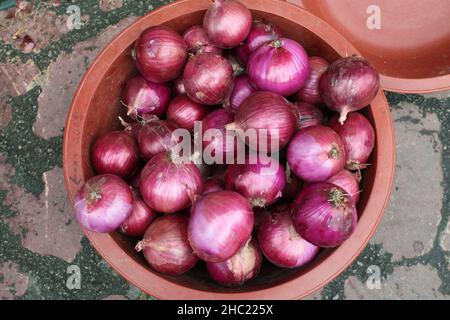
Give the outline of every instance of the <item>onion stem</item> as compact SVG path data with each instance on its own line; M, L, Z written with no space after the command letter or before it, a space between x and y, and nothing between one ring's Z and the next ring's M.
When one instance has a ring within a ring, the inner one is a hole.
M342 207L345 201L345 197L344 193L340 190L336 188L334 188L330 190L328 201L336 208Z

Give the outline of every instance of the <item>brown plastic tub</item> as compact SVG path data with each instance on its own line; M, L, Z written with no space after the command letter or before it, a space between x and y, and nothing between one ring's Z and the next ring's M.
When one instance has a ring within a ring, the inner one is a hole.
M85 232L92 244L104 259L121 275L130 282L147 293L162 299L295 299L304 297L321 288L346 269L364 248L378 226L388 202L393 182L395 163L395 143L393 125L388 105L381 89L372 105L364 111L375 127L377 135L377 145L371 161L372 166L367 170L363 183L364 191L359 208L360 220L354 235L340 247L334 250L324 250L315 261L306 268L293 270L279 269L266 264L260 276L243 287L231 289L218 286L208 279L204 265L199 263L197 267L181 277L176 278L163 275L152 270L140 255L133 250L134 243L117 233L103 234ZM133 44L141 32L149 26L163 24L170 26L181 32L188 27L201 22L203 15L211 0L183 0L153 11L136 22L114 39L96 59L83 79L73 100L66 126L64 141L64 170L68 193L72 202L77 191L93 173L89 159L89 151L94 140L102 134L120 126L117 120L120 110L120 94L125 83L135 71L130 52ZM357 53L353 46L323 21L291 4L273 0L243 0L257 18L264 19L278 25L287 36L302 42L310 54L319 54L331 61L340 57Z

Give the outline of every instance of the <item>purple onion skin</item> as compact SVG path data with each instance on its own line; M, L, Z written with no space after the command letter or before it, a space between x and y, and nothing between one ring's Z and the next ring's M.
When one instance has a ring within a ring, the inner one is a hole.
M236 47L244 41L249 34L252 24L252 17L251 13L246 6L239 2L234 0L215 0L204 16L203 26L213 44L220 48L229 49Z
M132 211L133 207L133 196L130 187L120 178L114 175L108 174L104 174L89 179L78 192L76 196L74 205L77 219L83 227L92 232L105 233L113 232L128 218Z
M312 104L318 104L322 103L322 100L319 89L319 82L321 77L329 67L329 63L322 58L315 56L309 58L309 63L311 71L310 74L303 87L296 95L297 99L300 101Z
M295 41L283 38L263 45L252 54L248 62L248 73L252 82L257 89L263 91L270 91L286 97L292 95L301 89L310 75L310 67L307 53L301 45Z
M236 48L236 55L239 60L242 64L247 65L249 59L251 54L255 51L262 45L268 42L281 38L282 36L280 32L276 27L269 23L264 23L259 21L255 21L252 25L250 32L245 41L241 45Z
M230 287L237 287L244 284L258 275L260 271L262 262L262 256L256 241L251 240L232 257L226 261L217 263L207 263L207 269L210 276L213 280L223 286Z
M129 80L125 89L123 96L123 103L128 109L127 115L134 119L145 114L150 114L162 117L166 111L172 96L170 87L164 83L155 83L148 81L143 77L139 75Z
M183 77L181 76L173 81L173 86L175 95L182 95L186 94L186 90L185 89Z
M152 121L143 126L139 134L138 139L139 149L142 156L145 160L149 160L157 154L163 152L167 152L178 143L178 141L173 133L179 127L170 121L160 120L155 120L157 121Z
M258 229L258 240L261 249L265 257L272 263L277 266L285 268L295 268L304 266L313 260L319 252L320 248L310 243L301 237L295 229L292 219L289 205L285 210L274 210L264 216Z
M355 112L348 115L346 121L342 126L339 122L339 116L336 116L331 119L329 123L329 127L336 131L339 134L343 141L347 155L347 168L350 170L358 170L366 168L366 164L374 150L376 137L375 132L371 124L366 117L359 113Z
M211 53L202 53L191 58L187 64L184 72L183 79L187 95L194 101L200 104L207 105L216 105L224 103L229 97L233 88L234 79L233 78L233 70L229 61L225 58L219 55Z
M327 182L335 185L340 187L346 191L352 198L355 205L359 204L360 194L360 186L361 176L357 173L355 174L349 171L344 169L329 179L328 178Z
M322 248L333 248L339 246L352 235L356 227L357 221L357 211L351 196L343 189L335 185L327 183L316 183L308 186L303 189L295 201L293 216L294 225L298 233L307 241Z
M184 33L183 37L185 45L187 49L190 54L197 54L205 52L215 53L221 55L223 50L212 45L204 28L200 25L196 25L191 27Z
M220 191L201 196L196 201L191 210L191 216L189 224L189 241L196 254L203 260L207 262L222 262L228 260L240 250L250 238L254 222L253 212L247 199L238 193L229 191Z
M261 161L262 156L248 156L244 164L235 164L229 165L225 177L225 185L226 189L238 192L250 200L252 207L265 207L270 205L282 197L284 189L286 185L286 177L284 168L279 164L277 160L266 157Z
M119 230L121 233L130 237L142 237L147 229L154 220L158 217L157 213L147 206L137 192L134 192L133 197L133 208L129 216L120 226Z
M335 175L345 167L346 159L346 155L344 145L341 138L336 132L329 128L324 126L314 126L299 130L290 143L288 149L288 162L291 169L301 180L308 182L323 182Z
M209 178L209 179L205 181L203 191L204 196L206 194L207 194L215 192L223 191L225 190L223 182L215 178Z
M296 102L292 105L294 105L295 109L298 113L298 129L301 129L313 126L321 125L325 123L325 117L321 110L316 106L309 103L303 102Z
M245 131L251 129L257 131L257 142L252 139L246 139L246 143L253 149L260 152L277 151L281 150L288 144L296 130L298 120L297 115L292 104L281 96L275 93L264 91L260 91L252 94L242 103L235 115L235 123L227 127L230 129L237 129ZM260 145L261 136L262 130L267 130L267 145ZM273 145L278 140L278 148Z
M166 214L172 214L188 208L195 195L201 194L203 187L203 179L201 174L196 165L192 163L187 163L183 158L183 163L176 163L172 160L170 155L165 153L159 153L150 160L144 168L141 174L140 185L140 192L146 204L151 208L159 212Z
M183 128L192 131L194 130L194 126L196 121L201 121L211 110L208 108L191 100L187 95L181 95L174 98L170 104L167 113L167 119L176 124L181 128Z
M233 90L230 97L230 110L234 113L236 113L243 101L256 91L247 75L241 75L237 77L236 76Z
M143 251L145 258L152 268L159 272L174 276L180 275L192 269L198 261L198 257L193 252L188 241L188 219L182 215L174 215L170 216L164 216L159 218L153 222L145 233L143 241L139 242L135 249L138 251Z
M348 113L360 110L369 105L375 98L380 88L380 78L378 73L375 68L364 59L357 56L340 59L332 63L328 69L322 76L319 83L319 89L324 103L331 109L340 113L339 123L343 124L347 118Z
M139 159L139 152L137 144L134 138L124 131L113 131L115 132L110 132L96 140L91 150L91 159L95 172L99 174L113 174L123 178L125 178L131 175L138 165Z
M136 42L134 51L135 53L136 65L142 75L148 80L157 83L162 83L174 80L180 76L187 60L188 54L185 48L183 39L180 35L170 28L165 26L155 26L149 28L142 33Z

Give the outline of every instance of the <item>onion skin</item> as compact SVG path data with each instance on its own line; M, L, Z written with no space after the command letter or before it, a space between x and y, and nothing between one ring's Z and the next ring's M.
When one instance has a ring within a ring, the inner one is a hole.
M183 37L185 45L187 49L190 54L197 54L205 52L215 53L221 55L223 50L212 45L210 41L206 32L201 25L196 25L191 27L184 33Z
M134 51L135 53L136 65L142 75L148 80L157 83L162 83L174 80L180 76L187 60L188 56L187 52L185 48L183 38L170 28L165 26L155 26L149 28L142 33L136 42Z
M256 241L251 240L232 257L226 261L217 263L207 263L207 269L210 276L215 282L227 287L237 287L242 285L257 276L260 272L262 261L262 256Z
M211 110L193 101L186 95L181 95L174 98L170 104L167 113L167 119L174 123L180 127L188 130L192 132L196 121L201 121Z
M340 187L346 191L352 198L355 205L359 204L360 194L360 186L361 176L357 173L355 174L349 171L344 169L329 179L328 178L327 182L335 185Z
M309 76L304 85L296 95L296 98L300 101L312 104L318 104L322 103L322 99L320 93L319 87L319 83L321 76L325 73L329 66L329 63L321 57L313 56L309 58L309 63L311 71Z
M119 231L123 234L132 237L142 237L150 225L157 217L157 213L147 206L137 192L133 192L133 208L129 216L120 226Z
M101 233L108 233L114 231L128 218L132 211L133 207L133 196L130 187L120 178L114 175L108 174L104 174L89 179L78 192L76 196L74 205L77 219L81 225L89 231Z
M152 114L161 117L165 114L172 96L170 87L164 83L155 83L148 81L143 76L137 76L129 80L123 94L123 103L127 108L127 115L134 119L136 119L144 114Z
M188 220L185 216L179 215L164 216L157 219L152 223L145 233L143 240L137 244L136 251L143 251L145 258L152 268L159 272L174 276L180 275L192 269L198 261L198 257L193 252L188 241Z
M288 147L288 162L291 169L301 180L308 182L323 182L335 175L345 167L346 159L346 155L344 145L341 138L336 132L329 128L324 126L315 126L302 129L295 135Z
M139 149L142 156L145 160L149 160L157 154L163 152L167 152L171 150L171 148L177 145L178 141L173 133L178 127L177 125L169 121L159 120L148 122L142 129L139 134L138 139Z
M191 217L189 223L189 241L196 254L203 260L207 262L222 262L228 260L240 250L250 238L254 222L253 212L247 199L238 193L230 191L220 191L201 196L196 201L191 210Z
M175 95L182 95L186 94L186 90L185 89L183 77L181 76L173 81L173 86Z
M280 165L276 159L265 156L263 160L261 155L251 155L246 158L245 164L235 164L229 165L225 175L225 186L227 190L235 191L248 198L253 207L265 207L272 204L281 197L286 184L286 178L284 168Z
M183 79L187 95L194 101L200 104L207 105L216 105L224 103L229 97L233 88L233 70L231 65L227 59L219 55L211 53L202 53L191 58L188 62L184 71Z
M294 225L297 231L304 239L313 244L323 248L333 248L339 246L353 234L357 223L357 213L356 208L350 195L343 189L335 185L327 183L315 183L304 188L296 199L293 212L293 217Z
M230 97L230 110L234 113L236 113L243 101L253 93L257 91L256 90L251 83L249 77L246 75L241 75L237 77L236 76L233 90Z
M251 13L245 5L237 1L231 0L214 0L211 6L206 13L204 17L203 26L207 33L210 40L218 47L225 49L230 49L237 46L243 42L249 33L252 25L252 17Z
M159 212L166 214L172 214L188 208L196 194L200 194L203 189L203 179L199 170L195 164L187 162L184 158L182 163L175 163L169 154L163 153L159 153L150 160L144 168L141 174L140 185L140 192L146 204L151 208Z
M367 162L374 149L376 137L375 132L371 124L366 117L359 113L355 112L348 115L346 121L342 126L339 122L339 118L337 115L331 119L329 123L329 127L336 131L339 134L343 141L347 155L347 168L350 170L359 170L367 167Z
M206 180L204 184L203 193L204 195L210 193L216 192L223 191L225 190L223 182L215 178L211 178L207 180Z
M292 95L297 92L302 88L310 74L310 70L308 56L303 47L295 41L286 38L283 38L264 44L251 55L248 64L248 73L251 80L257 90L274 92L286 97Z
M306 127L321 125L325 123L325 117L321 110L317 107L309 103L303 102L296 102L292 105L294 105L295 109L298 113L298 129L308 128Z
M320 77L319 87L322 98L325 104L331 109L340 113L339 121L342 125L346 121L348 113L360 110L369 105L375 98L380 88L380 78L378 73L375 68L364 59L358 56L346 57L333 62L325 73Z
M139 160L139 152L137 144L134 138L126 132L120 131L113 131L115 132L110 132L96 140L91 150L91 159L94 170L99 174L113 174L123 178L125 178L131 175L137 167Z
M271 151L275 152L284 148L290 141L296 129L298 119L291 103L281 96L275 93L264 91L260 91L252 94L242 103L235 115L235 123L226 127L230 130L243 130L244 132L249 129L256 130L258 142L253 139L245 139L246 144L254 150L261 152L266 152ZM267 130L267 145L258 145L260 140L264 129ZM278 141L278 148L272 145L274 141Z
M313 260L319 252L320 248L310 243L301 237L296 231L291 217L290 206L286 206L271 211L270 214L264 215L261 223L258 229L258 242L264 255L269 261L277 266L285 268L295 268L304 266Z

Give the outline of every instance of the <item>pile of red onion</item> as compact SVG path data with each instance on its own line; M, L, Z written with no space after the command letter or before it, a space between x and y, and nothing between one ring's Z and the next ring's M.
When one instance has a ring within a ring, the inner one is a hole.
M132 51L138 73L125 84L119 106L123 130L108 132L96 138L90 149L91 166L96 174L80 188L75 201L76 218L84 228L93 232L105 233L119 231L123 237L131 237L151 269L174 277L187 272L201 262L211 279L223 286L242 286L257 277L266 260L279 268L301 268L312 262L323 248L335 248L352 236L358 221L358 203L365 193L361 186L366 168L370 166L376 137L370 120L358 111L370 104L379 91L379 75L364 58L353 56L329 62L318 56L309 57L301 42L285 37L276 26L267 21L253 21L251 12L237 0L214 0L205 15L203 24L176 31L166 26L154 26L144 31L138 38ZM177 149L181 142L190 147L189 151Z

